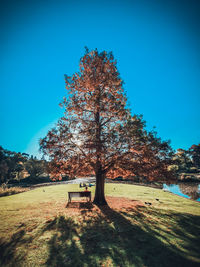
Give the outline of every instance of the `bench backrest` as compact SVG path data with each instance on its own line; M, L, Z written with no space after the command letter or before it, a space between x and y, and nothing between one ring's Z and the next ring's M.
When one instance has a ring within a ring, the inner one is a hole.
M82 191L80 192L68 192L69 196L72 197L87 197L91 196L91 191L84 191L86 192Z

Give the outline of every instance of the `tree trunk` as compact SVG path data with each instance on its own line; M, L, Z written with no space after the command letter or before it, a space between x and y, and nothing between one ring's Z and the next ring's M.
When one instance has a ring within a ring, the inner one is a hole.
M101 96L100 88L98 86L98 94L96 100L96 108L97 108L95 113L94 116L96 127L96 136L95 140L96 146L96 165L95 169L96 179L96 184L95 197L93 203L100 206L103 205L107 205L105 198L104 190L105 176L104 172L102 170L101 155L102 151L101 132L100 114Z
M95 197L93 203L100 206L103 205L107 205L106 199L105 198L104 189L105 179L104 175L102 171L98 171L96 174L96 184Z

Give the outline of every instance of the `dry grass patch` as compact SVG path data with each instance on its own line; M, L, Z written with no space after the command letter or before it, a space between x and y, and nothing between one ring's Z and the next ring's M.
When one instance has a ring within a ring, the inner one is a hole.
M28 188L14 187L8 188L5 186L1 186L0 189L0 197L12 195L25 192L31 190Z

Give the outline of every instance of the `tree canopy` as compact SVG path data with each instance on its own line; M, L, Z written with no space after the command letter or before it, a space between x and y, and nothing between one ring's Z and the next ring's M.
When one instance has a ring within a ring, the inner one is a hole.
M192 159L193 163L195 166L195 167L200 168L200 144L196 145L195 144L191 146L189 150L189 153Z
M29 155L25 153L16 152L5 149L1 146L0 147L0 184L12 182L16 182L24 179L24 178L29 176L34 179L45 172L47 173L47 165L48 163L44 160L40 160L35 157Z
M155 132L148 132L145 128L145 122L141 115L132 115L130 109L126 107L127 98L123 88L123 82L117 69L117 63L112 54L105 51L99 53L97 50L91 51L87 49L84 55L80 60L79 71L71 76L65 75L66 88L68 94L60 105L65 109L64 115L53 129L49 131L46 137L40 140L40 146L42 151L49 156L52 161L52 176L59 178L63 173L73 176L96 175L96 189L94 202L98 204L106 204L104 193L104 185L105 177L112 178L119 176L127 177L137 175L141 176L148 180L169 179L173 175L167 168L170 161L172 150L169 145L169 142L163 142L157 137Z

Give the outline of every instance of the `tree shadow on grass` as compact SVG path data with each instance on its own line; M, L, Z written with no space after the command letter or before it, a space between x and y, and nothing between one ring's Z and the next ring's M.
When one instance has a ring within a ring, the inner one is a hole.
M193 215L173 212L168 211L160 209L141 207L137 207L137 211L133 212L133 210L129 209L120 213L133 221L141 223L143 220L143 229L149 233L153 235L161 238L166 240L173 237L180 239L184 241L185 245L187 245L193 255L198 258L200 249L199 242L199 238L198 234L200 233L200 216ZM190 244L196 245L191 250Z
M16 248L18 248L18 247L28 243L31 242L31 238L29 237L30 238L25 237L26 232L24 231L26 230L22 229L13 234L10 240L8 242L4 241L6 240L0 239L0 266L6 266L8 263L8 266L17 266L17 262L18 263L22 262L25 256L25 253L16 254Z
M195 258L200 260L200 253L199 255L200 247L200 241L199 237L200 233L200 216L198 216L187 214L172 212L168 214L167 215L165 210L157 210L153 208L149 211L152 217L153 218L157 218L159 217L162 222L162 225L165 226L165 231L163 228L161 233L160 231L160 236L162 239L166 239L166 241L169 241L169 239L177 239L178 243L180 240L180 245L184 251L182 255L187 251L189 255ZM155 226L151 228L151 232L154 227L153 233L157 232L155 231L156 225ZM169 235L167 239L165 234ZM142 208L140 208L140 212L142 212ZM170 220L170 224L169 226L169 222ZM200 266L200 261L199 264Z
M130 241L130 245L135 243L136 244L143 239L147 241L142 245L142 249L140 253L141 258L146 266L195 266L200 265L195 262L186 258L186 251L181 248L188 249L187 254L194 257L199 260L199 242L198 235L200 232L199 224L200 220L200 216L195 216L188 214L183 214L171 212L172 213L167 214L166 210L143 207L139 207L134 211L126 210L125 212L120 214L125 216L125 223L127 220L128 216L132 217L131 220L137 227L131 231L134 240ZM117 217L119 213L117 214L111 210L112 217L113 213ZM108 210L105 214L109 214ZM139 254L137 250L135 254ZM174 242L176 238L177 242ZM183 241L185 245L182 245Z
M68 219L63 218L62 227L58 227L58 231L54 234L48 244L49 248L49 257L46 265L55 266L101 266L103 263L109 266L157 266L198 266L198 263L185 257L184 252L179 249L174 245L170 243L162 232L157 231L156 226L154 228L146 222L146 216L147 208L139 209L125 210L122 212L118 212L108 207L100 207L101 211L98 215L93 217L92 213L88 213L83 209L85 217L82 224L78 226L74 221L69 224ZM183 221L188 220L195 227L195 216L185 215L181 218L177 213L178 219L178 225L181 229L181 238L184 234L184 231L188 231L188 227L184 228ZM193 244L198 245L192 237L185 240L191 251ZM159 216L159 211L153 216ZM174 230L176 236L176 231L179 227ZM196 251L193 256L197 256ZM127 218L133 219L134 216L134 221ZM190 236L190 231L187 235ZM152 210L153 213L157 212Z
M83 237L87 239L91 232L97 232L95 233L104 232L103 236L97 234L95 238L96 246L96 250L92 249L92 253L105 258L107 256L111 257L113 262L114 266L197 266L198 264L185 258L184 252L180 251L177 247L164 240L163 236L156 228L152 228L152 225L146 222L146 214L147 208L141 208L124 211L125 215L108 207L101 207L101 210L107 220L102 225L102 219L100 215L99 220L94 226L92 230L90 227ZM131 211L134 218L136 221L133 225L133 220L129 220L124 216L130 215ZM183 220L195 220L186 215L184 218L179 217L179 223ZM191 246L195 244L191 238L187 239L187 244ZM182 228L181 237L185 235L184 231L189 229ZM86 244L85 251L88 247ZM195 253L195 257L199 254ZM198 247L196 251L197 253Z
M54 231L54 233L51 238L48 242L49 255L48 259L46 263L47 266L72 266L78 262L79 257L81 253L79 248L76 243L76 241L78 238L77 225L74 221L74 220L70 218L65 218L64 216L60 216L58 217L57 217L51 222L45 226L42 232L55 230Z
M199 244L198 240L199 228L199 217L186 214L171 213L158 209L143 207L124 209L120 211L116 211L108 207L99 207L101 212L92 211L92 206L88 207L83 205L80 209L82 214L73 218L61 216L56 217L52 220L47 221L43 227L39 229L33 238L37 239L50 232L50 239L46 243L48 256L45 265L48 266L93 266L100 266L104 264L108 266L150 266L165 266L199 266L199 264L192 259L186 258L185 251L173 243L173 239L180 238L184 243L182 248L189 251L190 256L198 259ZM12 237L9 242L0 241L0 251L1 255L0 266L21 266L26 256L15 253L17 247L22 245L26 246L28 242L32 242L31 238L27 239L25 235L25 230L19 229ZM167 228L170 221L169 228L171 227L171 231Z

